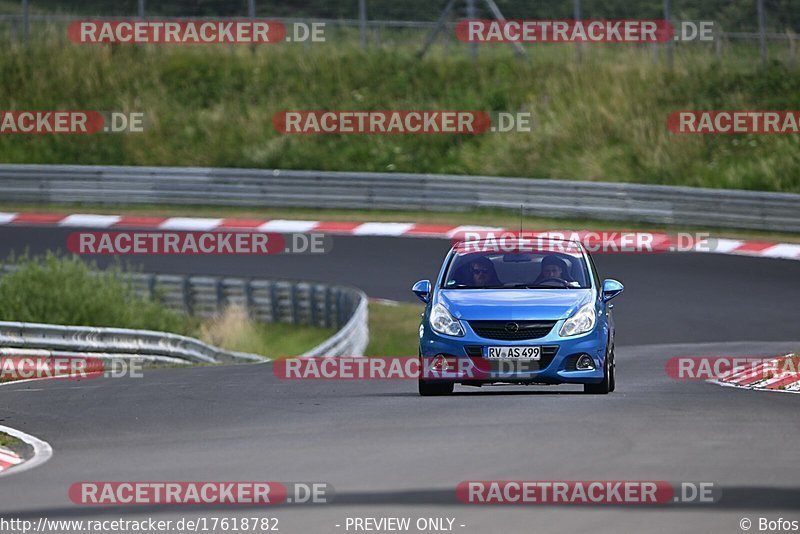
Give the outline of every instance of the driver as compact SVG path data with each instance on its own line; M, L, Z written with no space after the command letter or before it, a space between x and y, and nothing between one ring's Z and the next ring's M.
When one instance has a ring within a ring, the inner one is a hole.
M571 281L567 264L563 259L555 255L549 255L544 257L541 263L541 271L539 276L533 284L537 284L548 279L559 279L567 281Z
M488 258L480 257L470 262L468 271L470 278L470 285L477 287L485 287L489 285L497 285L499 282L493 264Z

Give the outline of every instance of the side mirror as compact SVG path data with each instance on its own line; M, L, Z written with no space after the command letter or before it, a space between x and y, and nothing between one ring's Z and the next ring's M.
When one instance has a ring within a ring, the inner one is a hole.
M606 279L603 281L602 296L602 301L605 302L610 300L614 298L620 294L624 290L624 286L619 281L612 279Z
M429 280L420 280L413 285L412 290L415 295L421 300L426 303L429 301L430 297L431 288L431 284Z

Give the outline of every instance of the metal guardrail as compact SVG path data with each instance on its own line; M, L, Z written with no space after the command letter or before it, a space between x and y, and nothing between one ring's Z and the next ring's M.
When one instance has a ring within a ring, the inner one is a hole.
M133 288L139 294L162 300L167 306L199 316L210 317L234 305L242 306L255 321L278 322L337 328L336 334L302 356L361 356L369 340L367 298L359 289L306 282L289 282L253 279L149 274L129 274ZM187 361L199 363L228 362L242 359L261 360L260 356L222 350L193 338L162 332L114 328L51 325L32 323L0 322L0 347L75 352L123 357L143 356L164 361ZM4 265L0 271L0 276L15 269L14 265Z
M542 216L630 221L674 225L789 231L800 231L800 194L652 185L502 177L390 173L369 173L256 169L45 165L0 165L0 201L38 203L83 203L105 205L124 205L139 204L372 209L463 210L479 208L503 208L517 210L524 204L526 213Z
M125 358L140 357L169 362L189 361L195 363L215 363L240 359L261 360L260 356L225 351L189 337L163 332L130 329L72 326L15 322L0 322L0 346L7 348L33 348L45 350L55 354L73 353L88 354L102 353L104 356Z

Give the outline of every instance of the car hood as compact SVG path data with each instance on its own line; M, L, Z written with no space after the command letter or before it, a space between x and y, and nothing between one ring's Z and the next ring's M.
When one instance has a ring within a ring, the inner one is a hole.
M591 300L592 289L477 289L473 290L461 289L443 290L438 293L437 302L442 303L457 319L474 320L554 320L567 318L578 308Z

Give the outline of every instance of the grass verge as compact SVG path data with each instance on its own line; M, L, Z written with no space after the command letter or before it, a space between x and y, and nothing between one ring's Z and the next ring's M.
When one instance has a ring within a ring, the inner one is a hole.
M370 343L365 353L366 356L417 356L419 345L418 329L420 322L420 316L424 308L422 304L405 303L389 304L378 302L370 302L369 309Z
M311 327L300 325L281 323L260 323L253 321L241 306L231 306L218 316L203 323L199 328L198 337L208 343L234 351L265 355L272 358L298 355L321 343L337 331L333 328Z
M0 432L0 447L13 447L18 446L24 443L20 440L7 434Z
M527 62L510 56L506 47L485 47L474 64L466 55L417 57L417 46L401 46L364 53L356 43L331 42L330 46L294 47L278 45L258 48L205 45L201 47L76 46L63 41L63 27L51 28L57 39L36 38L29 48L11 46L0 57L0 94L10 95L9 109L82 109L145 113L146 130L135 134L61 135L48 136L0 135L0 150L4 162L201 166L473 174L666 184L740 189L800 192L800 135L675 135L665 127L669 113L680 110L791 110L800 108L800 70L776 61L761 69L755 61L734 62L740 51L731 47L727 62L719 62L703 47L678 47L674 69L653 61L650 47L586 47L587 61L575 65L573 47L538 45ZM313 109L372 110L463 110L531 112L533 131L468 135L284 135L277 132L271 121L281 111Z

